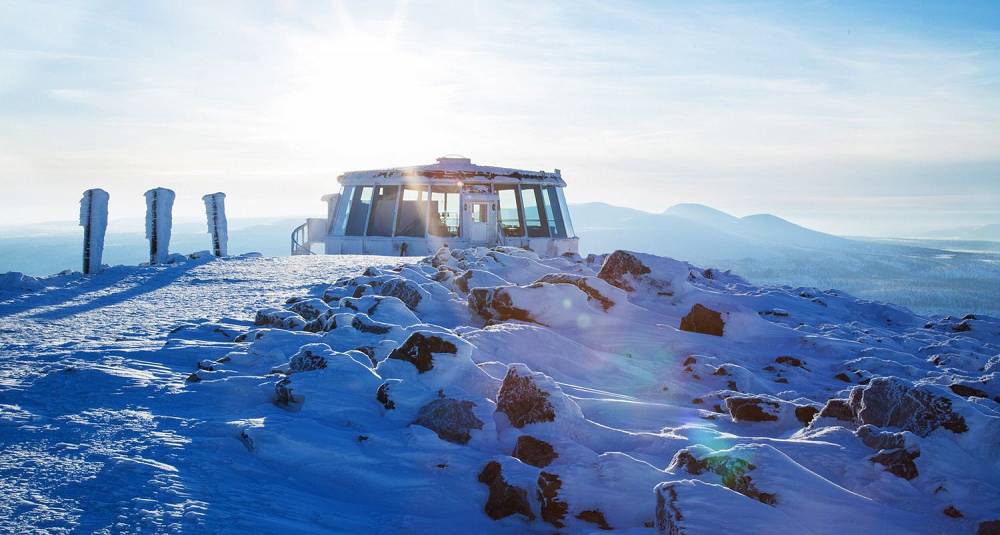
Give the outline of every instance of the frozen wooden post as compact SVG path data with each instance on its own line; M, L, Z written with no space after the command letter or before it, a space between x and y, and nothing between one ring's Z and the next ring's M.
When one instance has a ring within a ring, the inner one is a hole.
M101 269L104 243L107 225L109 194L101 189L89 189L84 192L80 205L80 224L83 228L84 232L83 259L83 274L89 274L96 273Z
M221 192L204 195L203 199L206 209L208 232L212 235L213 251L214 255L218 257L222 257L227 255L228 230L225 209L225 194Z
M172 217L171 213L175 195L172 190L164 188L155 188L145 193L147 207L146 220L146 236L150 244L150 264L154 265L166 262L169 252L169 244L171 235Z

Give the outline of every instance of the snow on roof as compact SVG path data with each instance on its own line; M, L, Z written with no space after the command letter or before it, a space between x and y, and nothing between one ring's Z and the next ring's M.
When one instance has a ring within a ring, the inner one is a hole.
M337 178L340 183L349 185L366 184L404 183L456 182L461 181L465 182L536 183L543 183L562 187L566 185L558 168L552 172L527 170L474 164L468 157L450 154L436 159L436 163L416 166L346 172Z

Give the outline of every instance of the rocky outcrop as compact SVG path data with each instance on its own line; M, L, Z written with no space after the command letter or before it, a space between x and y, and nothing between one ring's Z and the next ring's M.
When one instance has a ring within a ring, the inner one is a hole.
M683 470L692 475L698 475L708 472L714 473L720 477L723 485L732 490L768 505L775 505L777 498L775 494L761 491L754 485L752 478L746 474L757 467L744 459L730 455L718 453L704 456L699 459L690 449L682 449L673 458L667 470L673 472Z
M290 359L288 367L289 373L296 373L322 369L327 367L327 358L333 356L333 351L327 344L318 343L314 344L307 344L301 347L297 353Z
M632 279L651 272L650 268L645 265L633 254L621 250L617 250L606 257L597 277L607 282L612 285L627 291L635 291L631 281Z
M432 430L443 440L457 444L467 444L471 438L470 431L482 429L484 423L475 416L473 409L476 404L470 401L440 398L432 401L421 408L414 423Z
M422 300L423 296L418 284L412 281L401 278L393 278L383 284L379 290L380 294L384 296L390 296L398 298L411 310L415 310Z
M518 368L510 367L504 378L497 396L497 411L506 414L512 425L517 428L521 428L528 424L553 421L556 415L552 405L549 401L549 394L537 387L530 376L518 374Z
M521 435L518 439L512 454L512 456L527 464L540 468L544 468L553 462L558 456L552 445L545 441L526 435Z
M721 313L708 308L700 304L695 304L687 315L682 318L679 326L680 330L717 336L723 336L725 324L722 318Z
M856 434L862 441L867 446L876 450L891 450L903 448L905 444L905 440L903 434L883 431L876 427L871 425L862 425L856 430Z
M575 515L576 518L583 521L596 524L600 530L612 530L614 529L607 521L602 511L598 510L584 510Z
M558 499L558 492L562 486L562 482L558 475L542 471L539 475L537 482L537 497L540 503L541 515L542 519L555 527L560 528L565 527L564 519L568 511L568 503Z
M408 361L416 367L419 373L427 372L434 367L434 354L456 354L458 349L454 343L441 336L432 333L420 331L410 335L404 343L389 354L388 358Z
M734 396L725 399L725 405L733 421L738 422L755 422L774 421L778 420L779 403L756 397L744 397Z
M474 288L469 291L468 306L478 315L484 319L494 321L516 320L530 322L534 322L528 310L515 307L509 291L510 285L491 288Z
M604 311L611 308L615 303L611 298L604 294L597 288L597 284L594 277L591 277L568 273L552 273L539 278L535 283L571 284L577 287L587 295L588 300L598 302ZM597 282L603 283L603 280Z
M310 298L296 301L290 304L289 309L297 314L307 321L313 320L325 313L329 312L332 308L321 299L315 298Z
M853 422L855 417L854 413L847 399L834 398L828 400L819 413L819 418L824 418L828 417L847 422Z
M870 381L867 385L855 387L852 391L848 402L858 423L874 425L880 427L892 427L909 431L923 438L939 427L943 427L955 433L966 432L968 428L964 418L953 411L951 400L910 384L904 380L892 377L878 377Z
M255 326L265 326L288 330L302 330L306 324L306 320L294 312L277 308L265 308L259 310L256 314L254 322Z
M502 474L502 466L496 461L491 461L484 466L477 479L489 488L489 495L483 511L495 521L515 514L520 514L532 521L535 517L527 498L527 492L522 488L508 484Z
M397 384L401 382L399 379L390 379L379 386L376 392L376 400L387 410L394 410L396 407L395 403L390 397L390 389L393 384Z
M795 408L795 415L797 420L805 426L809 425L819 411L816 407L805 405L807 406L799 406Z
M913 462L921 453L909 451L901 448L893 450L883 450L878 454L870 458L871 462L880 464L886 467L886 470L901 478L909 480L913 479L919 475L916 465Z

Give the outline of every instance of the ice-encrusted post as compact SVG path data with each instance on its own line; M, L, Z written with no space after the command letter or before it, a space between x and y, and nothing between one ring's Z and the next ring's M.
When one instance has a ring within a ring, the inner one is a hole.
M227 255L228 230L225 209L225 194L221 192L204 195L203 199L206 209L208 232L212 235L213 245L213 252L215 256L222 257Z
M171 213L175 195L172 190L164 188L155 188L145 193L147 207L146 220L146 236L150 244L150 264L160 264L166 262L169 252L169 244L171 235L172 217Z
M84 193L80 203L80 224L83 228L84 232L83 259L83 274L89 274L95 273L100 270L102 263L103 250L108 218L108 210L109 194L101 189L88 189Z

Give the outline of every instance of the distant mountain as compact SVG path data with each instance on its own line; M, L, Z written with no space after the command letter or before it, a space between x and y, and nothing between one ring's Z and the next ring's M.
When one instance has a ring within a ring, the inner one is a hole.
M922 238L957 239L964 240L982 240L1000 242L1000 223L977 226L960 227L939 230L921 233Z
M737 217L707 206L695 204L676 205L660 213L651 213L599 203L570 206L582 253L604 253L619 249L629 249L686 260L702 265L731 270L757 283L792 283L797 285L841 289L865 298L895 302L925 313L955 313L976 312L1000 315L995 288L1000 288L1000 256L995 251L970 242L944 241L850 239L813 230L768 213Z

